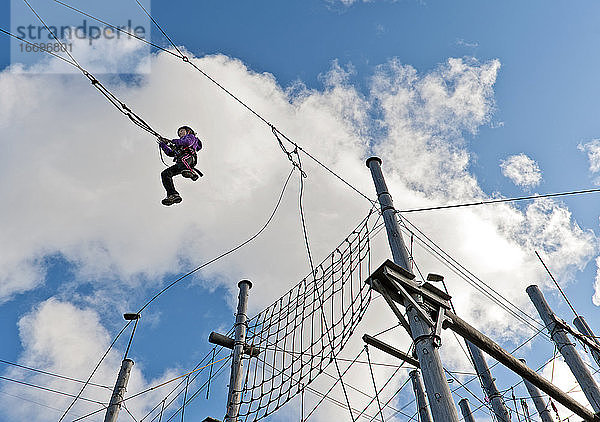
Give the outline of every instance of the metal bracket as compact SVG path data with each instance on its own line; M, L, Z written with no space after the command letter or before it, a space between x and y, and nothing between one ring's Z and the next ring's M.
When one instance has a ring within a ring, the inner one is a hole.
M435 329L435 325L428 313L426 312L406 290L403 286L393 280L389 280L393 284L395 288L402 297L412 305L424 321L431 329Z

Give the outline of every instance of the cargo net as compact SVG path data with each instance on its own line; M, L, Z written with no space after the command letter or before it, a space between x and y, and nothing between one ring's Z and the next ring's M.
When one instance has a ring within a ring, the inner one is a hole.
M344 347L363 316L370 302L371 294L370 286L365 281L370 274L370 242L369 215L328 257L315 267L314 273L306 277L286 294L248 322L247 343L260 351L258 358L245 355L244 370L244 382L241 392L240 421L257 421L273 413L302 391L328 366Z

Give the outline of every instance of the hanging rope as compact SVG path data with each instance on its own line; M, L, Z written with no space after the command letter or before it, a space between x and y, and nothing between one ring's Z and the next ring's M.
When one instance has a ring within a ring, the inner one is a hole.
M364 348L365 352L366 350L367 359L369 364L369 368L371 376L374 389L375 396L378 406L380 417L381 415L382 422L386 422L384 420L383 413L381 405L379 398L379 392L378 392L376 384L372 366L371 364L370 355L368 347L365 343Z
M579 315L571 303L563 290L560 286L547 266L537 251L534 251L536 255L545 269L548 274L567 303L576 317L579 317Z

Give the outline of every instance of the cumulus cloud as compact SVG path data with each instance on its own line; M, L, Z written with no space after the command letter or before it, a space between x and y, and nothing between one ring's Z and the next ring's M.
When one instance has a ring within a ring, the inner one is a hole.
M66 302L50 299L38 306L19 320L19 334L25 350L19 360L20 364L56 374L68 374L70 378L86 380L93 368L90 358L97 359L103 355L111 341L110 336L101 323L97 312L88 308L83 309ZM40 390L32 389L23 389L22 385L5 382L2 386L0 400L6 420L56 421L72 401L72 397L56 394L40 394ZM76 402L69 414L71 416L81 416L99 409L110 400L116 372L120 366L121 353L113 349L108 355L92 380L92 385L88 386L82 395L83 399ZM37 373L29 372L15 366L5 373L7 377L72 395L77 395L82 387L81 383ZM160 399L155 392L139 400L132 400L126 405L133 414L143 414L149 411L154 403ZM149 386L138 367L133 366L127 391L135 392L141 391ZM160 380L152 380L153 385L174 375L168 371ZM16 397L23 401L18 406L12 405Z
M579 150L586 153L588 157L589 163L589 169L591 173L596 173L600 171L600 139L595 139L585 143L581 143L577 146Z
M243 241L260 228L273 207L291 165L267 127L192 69L165 53L151 57L151 73L131 82L107 78L102 80L164 136L174 132L182 122L195 128L205 143L197 165L206 175L199 182L175 181L185 201L168 209L159 204L163 193L158 176L162 168L152 139L119 115L81 77L1 72L0 131L3 144L0 190L5 202L0 228L12 245L0 255L0 298L7 302L23 292L34 290L46 282L45 257L59 255L69 264L75 280L21 319L23 350L20 361L82 377L94 365L109 340L106 327L113 326L115 309L134 309L174 274L187 270ZM495 108L493 87L501 64L496 60L449 59L425 75L396 59L377 67L366 95L350 84L347 71L335 63L323 79L323 89L309 89L299 84L287 91L272 75L253 72L238 60L217 55L192 59L289 136L362 191L374 197L371 178L363 160L374 152L382 158L388 185L399 209L485 199L487 195L469 169L471 157L463 134L475 134L481 126L489 123ZM532 249L555 262L554 274L566 281L589 261L595 252L596 235L579 227L566 207L548 200L534 202L522 211L507 205L415 215L409 218L475 274L490 283L511 302L525 310L532 309L523 290L527 284L547 282ZM205 287L224 286L234 293L238 279L249 278L255 281L251 296L250 315L265 307L309 271L298 207L298 179L296 174L270 227L251 245L207 268L195 281ZM327 255L367 212L371 205L309 159L303 156L306 222L315 261ZM448 273L446 280L461 316L501 339L518 342L527 331L456 275ZM393 317L381 302L375 302L360 329L377 331ZM447 274L445 265L416 244L414 254L423 271ZM467 364L453 340L444 340L443 359L456 366ZM56 345L65 335L71 353L84 349L87 359L69 363L69 355L56 353ZM373 241L373 266L390 256L383 234ZM85 333L74 327L74 337L62 332L61 324L78 317L89 321ZM357 374L350 379L365 391L369 381ZM347 346L349 355L362 347L358 337ZM404 335L396 346L408 348L410 340ZM119 365L117 354L111 356L112 367ZM111 369L106 381L111 385L115 372ZM10 413L11 420L23 420L20 415ZM77 290L84 284L92 294ZM323 410L323 420L334 410Z
M541 172L537 163L525 154L521 153L521 154L509 156L506 160L502 160L500 165L503 175L511 180L515 185L526 188L532 188L538 186L542 179Z

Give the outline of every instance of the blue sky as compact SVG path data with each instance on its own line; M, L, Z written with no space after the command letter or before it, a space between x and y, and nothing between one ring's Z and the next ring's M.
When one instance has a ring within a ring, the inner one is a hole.
M176 44L185 47L209 73L371 197L375 194L363 162L372 150L383 157L396 207L403 208L470 201L496 195L508 197L597 187L594 152L600 151L599 84L600 29L597 2L357 1L350 4L335 0L236 2L225 1L173 2L152 1L152 13ZM289 167L270 134L253 117L183 63L153 51L151 70L129 85L104 75L108 85L164 134L171 133L183 122L189 122L206 142L199 164L207 176L195 185L178 181L185 202L176 208L161 208L160 164L148 136L118 114L79 75L19 74L10 60L10 40L0 36L1 137L5 153L0 191L5 199L1 211L3 236L0 305L1 359L84 379L111 337L122 327L121 313L135 310L167 282L253 234L268 217ZM596 194L552 201L536 207L528 203L474 210L436 211L408 216L450 253L520 306L530 306L523 287L540 283L558 315L570 322L571 312L551 286L533 252L540 250L578 311L599 331L593 299L597 269L599 200ZM295 184L269 230L252 245L167 292L143 316L131 351L138 371L131 392L186 372L210 349L206 341L209 331L231 327L237 280L248 277L256 281L250 297L256 313L309 272L299 225ZM365 201L314 165L307 163L307 219L315 255L324 258L368 211ZM485 313L488 304L422 251L414 252L426 271L447 274L450 291L471 322L484 312L480 328L511 349L528 335L496 309ZM3 385L1 400L22 405L23 411L0 411L0 420L58 420L59 415L22 399L53 403L54 396ZM199 399L186 410L187 418L222 417L226 376L215 381L210 400ZM126 58L126 53L82 48L76 56L84 64L115 63ZM88 332L79 342L75 339L61 352L61 326L70 327L74 317ZM535 366L552 357L552 346L540 339L524 354ZM459 371L466 363L453 355L452 337L448 336L447 365ZM373 333L387 328L383 321L371 317L359 331ZM3 0L0 27L10 29L10 2ZM517 382L514 375L498 370L500 389ZM118 367L106 366L99 378L110 385ZM107 11L112 16L140 13L129 5ZM127 343L119 342L111 362L117 365ZM387 256L380 234L375 263ZM152 41L168 47L166 39L153 27ZM557 367L566 390L571 381L559 361ZM398 408L412 399L407 390L395 402ZM4 376L31 376L3 366ZM160 400L160 393L139 406L139 411ZM52 384L63 391L73 391L74 385ZM408 346L407 339L398 333L397 345ZM391 362L384 355L374 355L379 362ZM91 12L91 5L72 3ZM325 420L334 409L316 417ZM42 386L51 381L35 378Z

